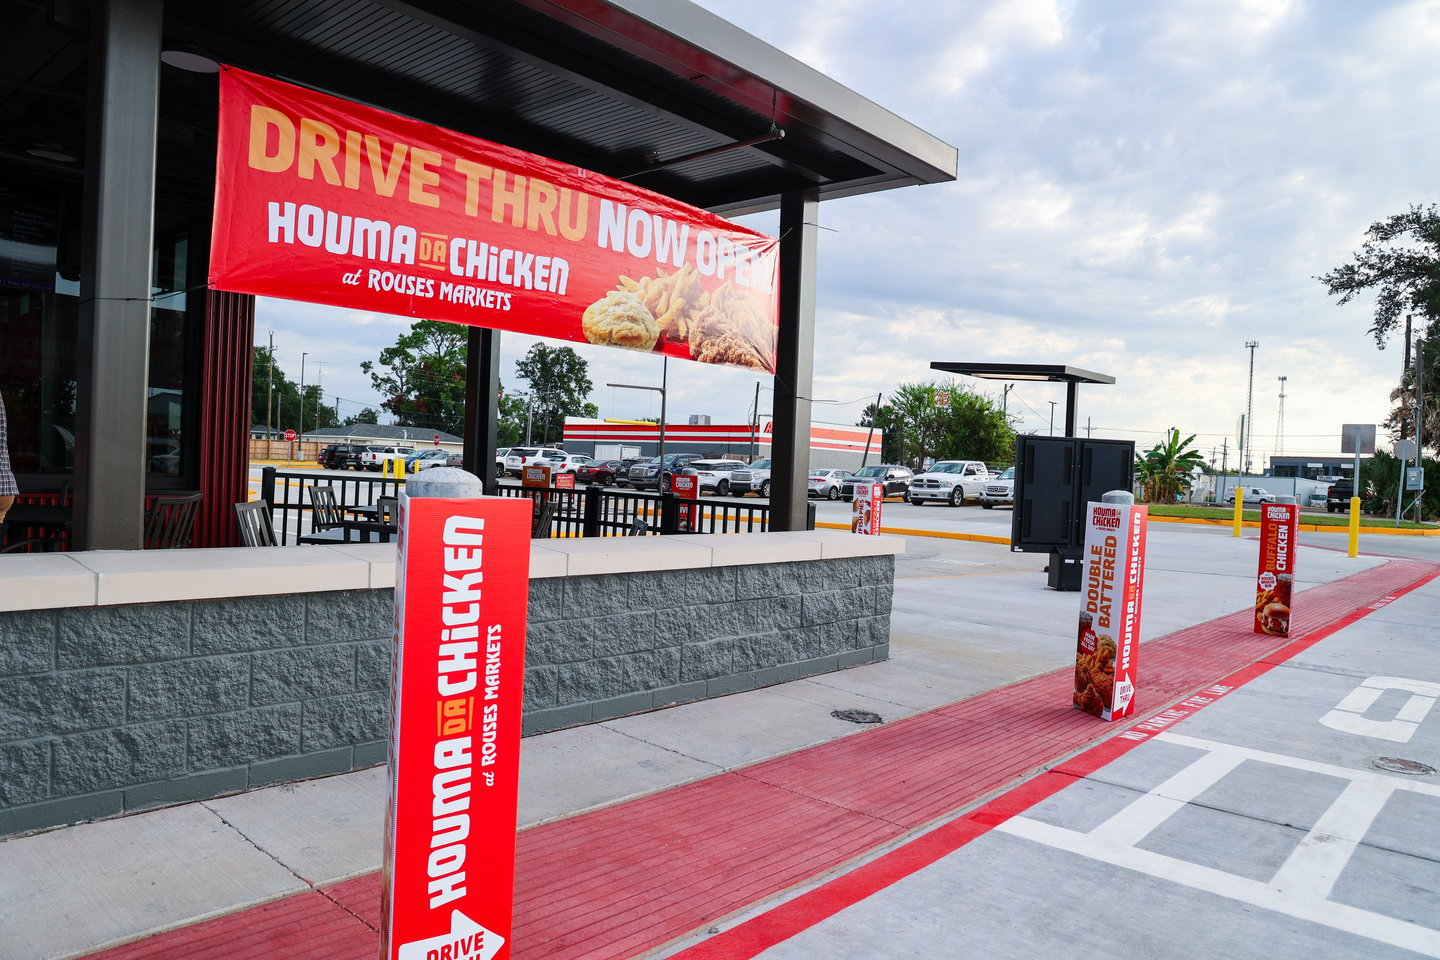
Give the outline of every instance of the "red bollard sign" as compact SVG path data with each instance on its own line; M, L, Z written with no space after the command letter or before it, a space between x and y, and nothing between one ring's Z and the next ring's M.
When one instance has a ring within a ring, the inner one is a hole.
M522 699L530 552L530 505L527 500L503 498L418 498L401 493L400 506L389 762L390 794L386 813L382 950L384 960L487 960L510 956Z
M881 518L884 499L884 485L881 483L855 484L852 505L852 532L864 535L879 535L881 531Z
M672 492L682 499L698 501L699 495L699 477L675 474L671 476L670 488ZM677 521L679 532L693 532L699 529L699 508L698 503L683 505L679 509Z
M1115 503L1089 503L1083 558L1083 599L1079 616L1073 705L1105 720L1124 719L1134 711L1148 511L1147 507Z
M1289 636L1292 597L1298 532L1299 506L1291 504L1266 504L1261 507L1260 549L1256 588L1254 632L1283 637Z

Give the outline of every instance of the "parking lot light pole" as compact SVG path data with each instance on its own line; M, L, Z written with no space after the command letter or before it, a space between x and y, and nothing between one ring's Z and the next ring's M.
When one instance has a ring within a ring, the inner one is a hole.
M657 475L657 490L664 470L665 421L666 417L666 386L668 382L668 357L662 357L662 385L658 387L652 386L615 383L606 383L609 387L652 391L660 393L661 405L659 428L658 450L659 468Z

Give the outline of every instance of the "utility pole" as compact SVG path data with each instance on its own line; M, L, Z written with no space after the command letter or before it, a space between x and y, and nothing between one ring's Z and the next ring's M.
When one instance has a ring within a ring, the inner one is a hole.
M1092 429L1091 424L1091 418L1087 415L1087 422L1086 426L1087 438L1090 438Z
M315 412L315 425L317 432L320 427L321 409L323 406L323 369L324 361L317 361L317 366L319 370L317 374L317 400Z
M883 392L877 393L877 397L873 416L872 416L865 449L862 453L862 460L861 469L865 466L868 459L868 454L870 450L876 423L878 419L881 407L881 401L883 396Z
M274 360L273 330L269 334L269 368L267 380L267 415L266 419L267 433L267 441L274 439L274 420L272 416L273 398Z
M758 379L756 383L751 417L752 435L750 458L752 462L758 458L758 406L759 394L761 387L761 383Z
M305 361L308 354L302 351L302 363L299 392L299 403L300 403L298 423L300 434L303 443L304 423L304 396L305 374Z
M1255 350L1258 346L1258 341L1252 340L1246 342L1245 346L1250 352L1249 388L1247 392L1247 401L1245 433L1240 461L1242 476L1252 472L1251 458L1253 446L1251 439L1253 432L1253 391L1254 357Z
M1050 407L1051 407L1050 414L1049 435L1053 437L1054 433L1053 429L1054 425L1054 412L1057 402L1055 401L1049 401Z
M1013 389L1014 383L1006 383L1003 388L1002 401L1002 415L1005 419L1008 425L1008 393Z

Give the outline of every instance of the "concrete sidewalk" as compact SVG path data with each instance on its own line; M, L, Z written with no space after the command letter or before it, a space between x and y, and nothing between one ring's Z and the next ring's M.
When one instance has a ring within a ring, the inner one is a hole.
M754 782L754 764L849 739L858 746L945 721L946 706L1070 664L1078 596L1044 589L1043 559L980 543L912 537L898 565L891 661L813 679L527 739L523 743L520 822L526 836L583 845L565 832L567 824L597 824L625 798L657 798L722 782L727 772L742 771ZM385 779L378 769L0 842L0 957L22 960L76 956L135 940L131 955L165 956L161 942L139 939L214 917L246 918L245 908L350 881L369 891L378 865ZM1248 607L1253 588L1256 544L1211 532L1152 528L1143 634L1155 640ZM1430 566L1347 558L1334 550L1302 550L1298 588L1313 587L1384 566L1411 568L1412 579ZM895 818L846 859L904 844L964 806L941 794L912 827ZM991 790L1022 783L1074 751L1058 733L1028 766L1008 773ZM356 919L379 909L361 905L346 914L353 929L326 956L372 955L374 939ZM1084 741L1120 732L1060 704L1060 720ZM841 707L872 710L888 722L877 731L831 717ZM627 952L570 944L568 955L634 955L665 946L675 933ZM1440 591L1426 587L1394 608L1429 603L1412 617L1440 614ZM1170 705L1166 690L1147 690L1142 657L1141 713ZM727 906L676 932L698 929L697 950ZM564 951L527 949L517 929L516 956L552 956ZM291 956L279 948L245 953L243 940L229 956ZM912 955L871 945L865 956ZM822 950L861 956L828 941ZM668 951L692 943L682 937ZM1030 955L1073 955L1041 950ZM346 903L337 893L326 903Z

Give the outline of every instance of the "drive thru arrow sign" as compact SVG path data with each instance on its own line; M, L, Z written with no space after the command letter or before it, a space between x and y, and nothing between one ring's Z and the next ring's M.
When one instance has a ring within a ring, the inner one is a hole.
M506 942L500 935L482 927L457 910L452 912L450 933L401 945L399 949L399 960L435 960L442 957L452 960L491 960Z

